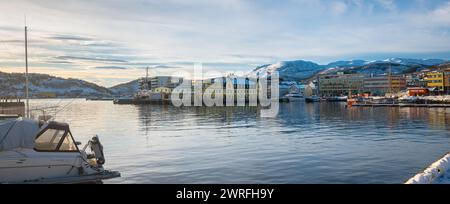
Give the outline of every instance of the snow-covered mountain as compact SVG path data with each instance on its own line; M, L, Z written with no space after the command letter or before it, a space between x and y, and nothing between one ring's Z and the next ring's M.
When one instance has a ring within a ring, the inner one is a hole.
M419 65L432 66L442 64L448 62L448 61L440 59L417 59L399 58L391 58L387 59L380 62L388 62L400 64L405 65Z
M357 73L372 74L385 74L389 69L394 73L406 73L420 70L428 67L445 63L450 61L438 59L418 59L396 58L390 58L385 60L368 61L364 60L338 61L323 65L308 61L299 60L295 61L285 61L258 67L249 74L250 77L254 77L258 76L263 77L268 73L272 73L278 70L281 80L302 80L307 79L319 73L331 73L341 71L351 70Z
M139 87L139 81L138 79L129 82L117 85L109 88L109 89L114 96L131 96L136 92L138 91Z
M364 60L353 60L349 61L338 61L330 63L324 67L328 68L345 67L350 67L361 66L369 64L371 62Z
M274 73L275 71L279 71L280 77L284 80L291 80L308 78L308 77L317 73L324 69L324 67L316 63L308 61L299 60L297 61L287 61L279 62L275 64L259 66L248 75L251 77L264 77L268 74Z
M30 95L36 97L78 97L111 96L111 91L107 88L96 85L96 84L77 79L66 79L43 74L29 74L29 87ZM25 76L21 73L8 73L0 72L0 96L14 96L23 97L25 94Z

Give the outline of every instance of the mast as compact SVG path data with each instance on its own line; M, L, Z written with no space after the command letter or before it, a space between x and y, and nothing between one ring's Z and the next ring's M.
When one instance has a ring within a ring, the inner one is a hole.
M389 61L388 79L389 83L389 85L388 92L390 96L391 97L393 93L392 82L392 74L391 65Z
M30 118L29 103L29 86L28 69L28 58L27 41L27 27L25 24L25 65L26 71L25 75L26 83L25 81L26 103L26 117L29 118Z
M150 89L149 85L148 76L148 72L149 68L147 65L146 69L146 73L145 84L146 89L149 90Z

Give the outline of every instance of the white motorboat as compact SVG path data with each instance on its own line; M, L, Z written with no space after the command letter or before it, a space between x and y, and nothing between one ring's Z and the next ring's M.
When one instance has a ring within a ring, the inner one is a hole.
M103 154L103 147L100 142L98 136L95 136L80 150L78 146L82 143L75 142L68 124L64 123L50 122L39 122L36 120L17 118L16 119L0 120L0 183L87 183L98 182L105 179L120 177L120 172L106 170L102 167L106 160ZM26 68L25 77L26 118L30 118L29 97L28 63L27 46L27 28L25 25L25 64Z
M313 95L315 96L307 97L305 98L305 102L309 103L320 102L321 100L321 98L317 96Z
M33 120L19 118L12 120L0 121L0 183L20 183L24 184L45 183L97 183L102 180L111 178L120 177L120 172L106 170L102 167L106 160L103 154L103 148L99 140L98 136L94 136L81 150L77 146L81 144L74 140L68 124L53 122L40 122Z
M305 101L305 99L303 95L299 93L288 93L290 94L286 94L283 98L285 98L289 100L289 102L298 102Z

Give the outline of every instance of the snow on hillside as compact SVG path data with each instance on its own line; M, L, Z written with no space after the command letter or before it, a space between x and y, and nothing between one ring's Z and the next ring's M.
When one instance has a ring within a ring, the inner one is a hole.
M366 65L370 63L369 61L361 60L353 60L349 61L338 61L330 63L327 66L326 64L326 68L330 68L345 67L350 67L361 66Z
M134 80L127 83L117 85L110 88L109 89L114 96L131 96L136 92L137 92L139 88L139 84L138 80Z
M388 62L400 64L405 65L419 65L432 66L445 63L447 62L446 60L438 59L416 59L398 58L390 58L383 61L384 62Z
M264 77L268 74L270 74L276 71L280 72L280 78L285 80L296 79L304 79L319 72L323 70L323 66L321 66L313 62L307 61L299 60L297 61L285 61L270 65L266 65L258 67L254 71L250 73L249 77Z
M76 97L109 96L112 94L108 89L86 81L75 79L65 79L44 74L29 74L29 87L30 95L36 97ZM6 73L0 72L0 96L12 96L23 97L25 94L25 76L21 73Z
M264 77L268 73L272 73L278 70L281 80L302 80L307 79L319 73L331 73L341 71L351 71L364 74L385 74L390 70L394 73L408 73L421 70L428 67L445 63L449 61L437 59L417 59L395 58L389 58L391 59L372 61L361 60L341 61L332 62L326 65L320 65L313 62L300 60L296 61L285 61L258 67L249 74L250 77L257 77L255 76Z

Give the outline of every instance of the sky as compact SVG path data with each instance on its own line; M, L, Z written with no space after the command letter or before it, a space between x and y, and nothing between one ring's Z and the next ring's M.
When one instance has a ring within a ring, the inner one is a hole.
M378 60L391 57L432 58L450 59L450 0L254 0L52 0L28 1L24 0L0 0L0 72L24 72L24 35L25 15L28 28L30 72L44 73L67 78L78 78L99 84L107 87L130 81L145 75L145 67L150 66L150 75L169 75L175 73L191 72L194 63L203 63L204 71L250 71L257 66L285 60L308 60L323 64L339 60L363 59L368 60Z

